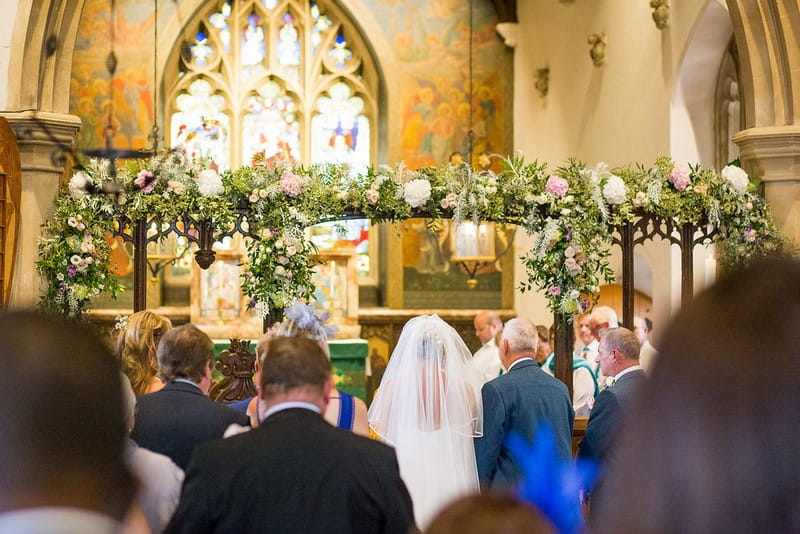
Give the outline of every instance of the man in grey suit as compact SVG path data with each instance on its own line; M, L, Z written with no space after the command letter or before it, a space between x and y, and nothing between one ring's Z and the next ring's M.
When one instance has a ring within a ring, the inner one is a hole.
M515 318L508 321L504 328L499 347L500 358L507 372L501 376L485 384L482 389L484 420L484 434L475 443L479 478L484 487L501 488L514 484L522 474L519 466L503 443L507 434L514 432L529 442L534 440L539 422L547 422L553 428L559 455L567 459L571 453L571 442L574 414L572 403L565 385L540 369L534 358L537 350L537 335L536 326L525 318Z
M613 384L600 392L596 399L587 424L585 435L578 446L578 457L595 459L606 465L612 452L614 440L618 436L626 414L635 404L635 396L645 380L645 375L639 363L640 343L636 335L626 328L618 327L606 331L601 337L596 360L600 367L602 374L613 379Z

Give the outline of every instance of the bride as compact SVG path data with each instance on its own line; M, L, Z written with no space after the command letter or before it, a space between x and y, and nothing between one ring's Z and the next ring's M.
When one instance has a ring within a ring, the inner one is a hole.
M424 315L412 319L405 325L368 413L370 427L381 440L395 447L401 474L412 497L417 523L423 530L442 507L460 496L478 492L479 488L473 439L482 435L481 380L468 364L471 353L455 330L436 315Z

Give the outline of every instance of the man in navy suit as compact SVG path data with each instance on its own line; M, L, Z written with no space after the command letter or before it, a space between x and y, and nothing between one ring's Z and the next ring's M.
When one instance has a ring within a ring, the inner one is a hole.
M322 416L329 401L333 382L330 371L330 361L316 342L310 339L278 337L271 340L262 363L259 388L263 422L254 430L199 446L188 468L179 506L166 530L167 534L242 533L275 533L406 534L414 529L413 504L400 475L394 450L383 444L328 424Z
M499 347L500 358L507 373L485 384L482 389L484 420L484 435L475 442L479 478L484 487L501 488L515 483L522 473L519 466L503 443L505 436L512 432L518 434L531 443L534 439L539 422L548 422L554 431L559 454L566 459L570 456L574 412L567 388L563 383L541 370L535 360L538 339L535 325L527 319L517 318L508 321L504 327Z
M587 424L585 435L578 446L578 457L594 459L606 464L612 452L614 440L619 435L621 426L627 413L635 404L636 394L645 380L644 372L639 364L640 343L636 335L626 328L618 327L606 331L601 337L596 360L603 374L608 377L613 377L612 385L600 392L596 399Z
M249 420L246 415L212 401L207 396L211 383L211 362L213 358L213 342L206 334L193 325L188 324L170 330L162 337L157 350L157 357L160 373L168 382L164 389L138 398L134 427L130 437L140 446L168 456L185 471L195 445L221 437L228 426L233 423L249 426Z

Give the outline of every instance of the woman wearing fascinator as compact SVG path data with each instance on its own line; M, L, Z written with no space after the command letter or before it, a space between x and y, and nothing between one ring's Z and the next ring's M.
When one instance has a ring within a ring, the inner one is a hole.
M412 497L417 524L424 529L439 509L458 497L478 492L479 486L473 442L474 438L482 435L481 379L468 364L471 353L456 331L436 315L424 315L412 319L405 325L387 366L383 379L369 410L369 425L380 440L395 447L401 474Z
M329 313L318 314L312 305L295 300L290 306L285 309L283 321L275 325L261 337L256 347L256 355L259 362L264 358L266 349L272 337L298 337L312 339L319 343L326 355L330 356L328 344L328 339L333 337L338 330L334 325L326 324ZM325 419L333 425L365 436L369 435L366 406L362 400L352 395L334 388L331 393L331 399L324 415ZM252 428L257 426L260 419L258 415L258 395L250 401L247 411L250 416Z

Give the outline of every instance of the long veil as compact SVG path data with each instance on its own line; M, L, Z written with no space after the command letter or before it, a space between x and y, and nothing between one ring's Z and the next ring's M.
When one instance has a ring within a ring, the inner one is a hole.
M414 502L416 516L420 527L424 527L440 507L456 497L478 491L478 482L473 439L482 435L481 378L468 364L471 353L455 330L436 315L424 315L412 319L405 325L369 411L369 425L381 440L395 447L402 474Z

